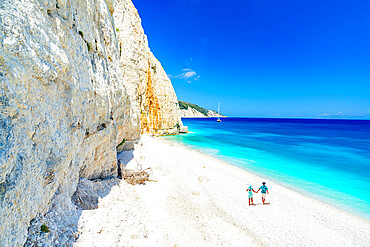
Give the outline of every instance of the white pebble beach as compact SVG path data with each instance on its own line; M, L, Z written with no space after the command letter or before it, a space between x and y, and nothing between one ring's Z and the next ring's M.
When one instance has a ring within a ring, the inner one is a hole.
M219 160L196 151L158 138L142 136L142 140L133 153L133 157L128 163L127 168L135 168L139 162L143 169L151 167L152 171L151 180L144 185L129 185L123 180L117 185L111 188L108 195L99 199L98 209L92 210L84 210L78 223L80 237L74 245L79 246L370 246L370 222L323 203ZM247 184L253 185L254 189L258 189L262 181L266 182L270 193L266 199L269 205L262 205L260 193L254 195L255 206L248 206Z

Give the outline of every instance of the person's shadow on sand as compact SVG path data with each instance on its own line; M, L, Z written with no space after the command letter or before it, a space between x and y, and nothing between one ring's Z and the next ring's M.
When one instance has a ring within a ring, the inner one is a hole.
M265 204L261 203L254 203L256 204L251 204L251 206L264 205L270 205L270 203L263 203Z

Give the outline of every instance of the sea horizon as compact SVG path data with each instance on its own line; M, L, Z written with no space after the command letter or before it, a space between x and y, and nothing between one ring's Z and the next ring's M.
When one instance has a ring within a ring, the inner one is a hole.
M238 118L257 119L301 119L305 120L303 119L311 120L309 119L318 120L363 120L370 121L370 116L365 118L350 118L352 117L344 118L333 118L315 117L271 117L273 116L267 117L260 117L242 116L218 116L220 117L214 116L205 117L181 117L181 119L195 119L214 118L214 119L221 118Z
M177 136L168 136L163 138L184 145L220 159L254 174L278 183L310 197L367 220L370 220L369 194L370 182L366 180L365 175L370 168L370 145L366 144L370 139L370 128L369 121L365 119L328 119L274 118L229 117L223 119L221 123L214 122L213 118L183 118L184 124L189 127L189 133ZM358 191L357 186L362 187L362 191ZM361 131L359 126L365 127ZM352 166L346 167L350 162Z

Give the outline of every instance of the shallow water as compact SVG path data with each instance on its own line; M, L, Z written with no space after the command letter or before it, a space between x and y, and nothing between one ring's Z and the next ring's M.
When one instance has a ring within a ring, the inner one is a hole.
M184 125L188 126L191 133L174 136L168 136L163 138L181 143L201 151L215 156L244 169L263 177L280 183L292 189L306 194L326 203L364 218L370 221L370 120L334 120L300 119L225 118L219 123L213 118L207 119L183 119Z

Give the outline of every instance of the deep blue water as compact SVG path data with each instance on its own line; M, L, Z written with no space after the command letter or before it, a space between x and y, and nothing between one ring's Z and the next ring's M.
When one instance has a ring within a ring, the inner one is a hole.
M339 120L305 119L275 119L253 118L224 118L220 124L213 118L205 119L183 119L183 124L189 126L190 133L177 136L169 136L164 138L184 144L206 153L214 155L235 165L263 177L282 184L292 189L306 194L331 205L369 220L370 216L370 120Z

